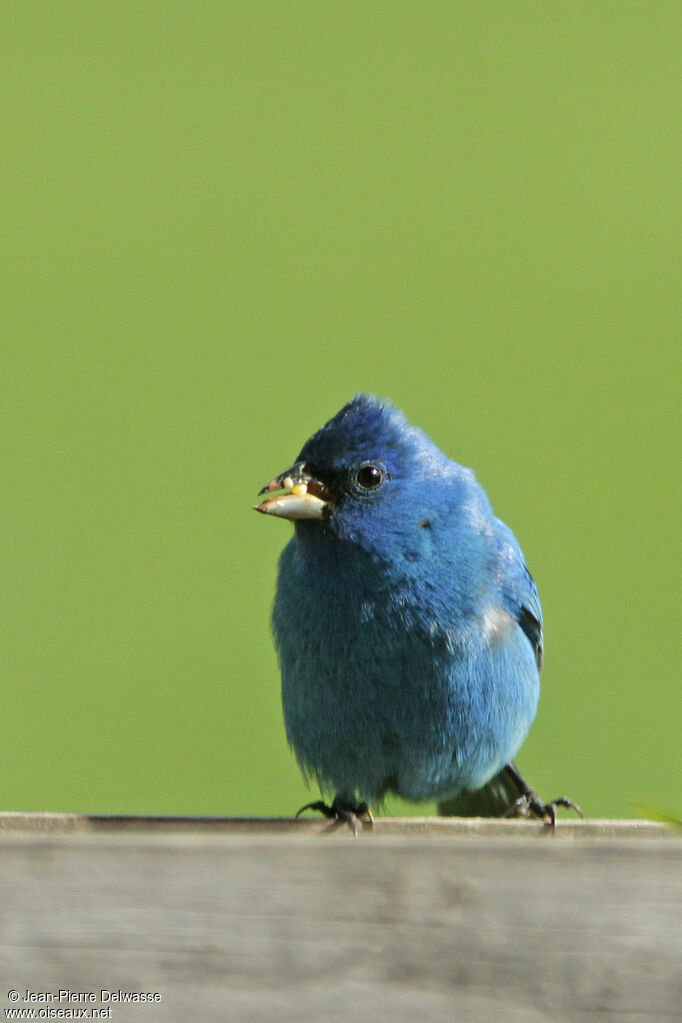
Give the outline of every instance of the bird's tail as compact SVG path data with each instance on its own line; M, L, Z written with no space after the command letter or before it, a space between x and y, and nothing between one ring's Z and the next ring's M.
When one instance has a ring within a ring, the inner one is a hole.
M455 796L438 803L438 812L440 816L472 817L487 817L496 818L503 817L520 795L519 787L506 766L484 786L480 790L463 792Z

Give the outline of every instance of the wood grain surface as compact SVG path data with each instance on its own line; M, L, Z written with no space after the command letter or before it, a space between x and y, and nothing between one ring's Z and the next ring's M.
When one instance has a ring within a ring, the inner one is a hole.
M531 822L408 820L378 820L373 833L329 832L327 823L217 819L84 817L80 815L0 814L0 1010L11 1008L7 992L95 992L100 1009L99 991L159 992L162 1001L152 1004L107 1003L118 1023L205 1020L255 1021L360 1020L557 1021L678 1023L682 1004L682 837L648 822L561 822L555 835Z

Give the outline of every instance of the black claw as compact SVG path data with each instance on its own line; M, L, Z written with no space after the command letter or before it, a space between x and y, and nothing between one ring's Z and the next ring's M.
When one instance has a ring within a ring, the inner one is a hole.
M358 821L365 828L373 828L373 818L366 802L356 803L337 795L330 806L320 800L304 805L296 814L296 818L306 810L310 809L321 813L327 818L334 821L334 827L345 822L357 838L357 827Z
M329 819L335 819L337 815L336 811L322 801L321 800L308 803L300 808L295 815L296 819L305 811L309 809L320 812Z
M560 806L574 810L584 820L584 815L579 807L572 801L563 796L548 802L541 800L537 793L532 790L523 794L515 801L511 805L505 813L503 817L534 817L544 821L552 828L556 828L556 808Z
M552 801L554 806L560 806L574 810L584 821L584 814L579 806L567 797L559 797Z
M514 764L509 764L506 769L509 776L516 784L520 793L519 797L511 804L503 816L508 817L533 817L545 821L553 830L556 826L556 808L560 806L574 810L584 820L584 815L579 806L566 797L559 797L549 802L544 802L539 796L536 791L527 784Z

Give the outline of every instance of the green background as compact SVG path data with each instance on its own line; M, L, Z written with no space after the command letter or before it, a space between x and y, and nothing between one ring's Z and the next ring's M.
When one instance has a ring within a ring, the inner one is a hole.
M157 2L19 2L2 4L2 336L0 454L2 773L0 805L7 809L286 815L309 797L285 739L268 621L278 554L292 527L255 515L250 507L260 486L290 464L304 440L359 389L391 397L455 459L475 468L497 511L516 531L540 588L546 619L546 663L539 715L518 761L545 797L568 793L591 815L637 815L644 806L680 812L679 399L681 208L682 10L677 3Z

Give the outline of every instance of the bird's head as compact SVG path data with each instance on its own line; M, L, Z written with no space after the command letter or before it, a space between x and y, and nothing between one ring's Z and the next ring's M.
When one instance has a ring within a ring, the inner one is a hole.
M260 493L268 496L254 508L262 513L296 520L307 534L314 525L325 527L325 533L374 547L379 537L385 540L409 524L430 523L432 517L444 513L442 480L450 477L453 486L448 489L451 496L473 479L472 474L449 460L424 432L410 425L400 411L388 402L366 394L358 394L306 442L293 465L267 484Z

